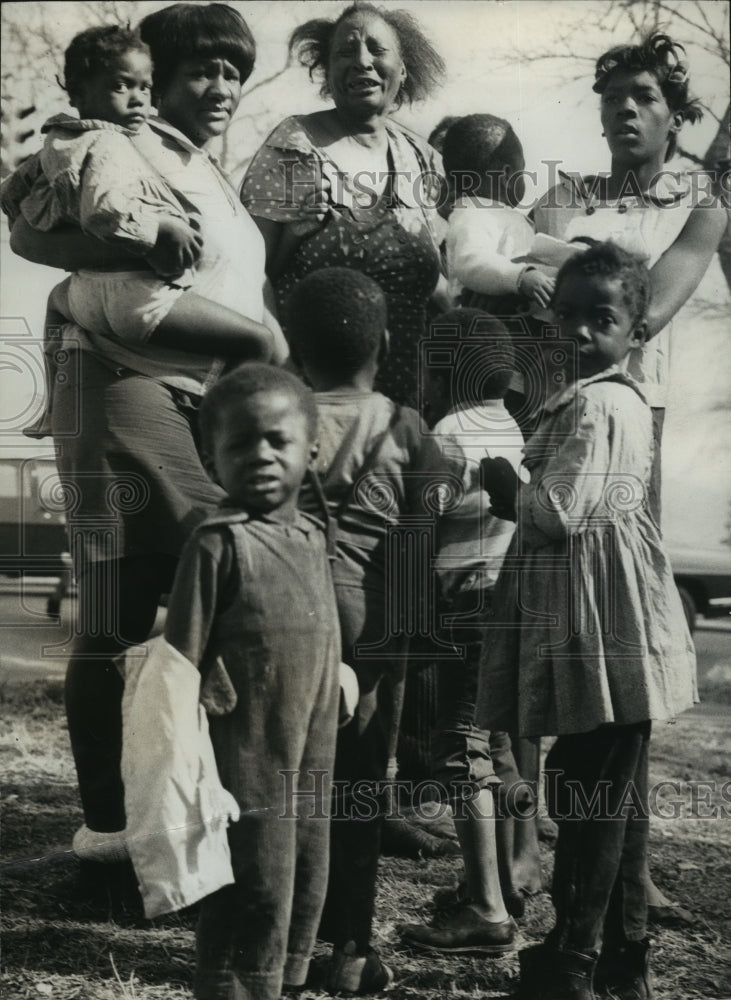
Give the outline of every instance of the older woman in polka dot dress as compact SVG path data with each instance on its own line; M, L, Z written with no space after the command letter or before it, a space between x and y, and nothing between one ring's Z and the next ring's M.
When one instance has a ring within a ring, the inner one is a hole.
M353 267L376 279L386 295L391 339L389 356L380 373L377 388L401 404L417 406L418 344L424 333L427 301L441 283L439 246L441 221L435 209L442 189L439 156L423 141L393 122L389 115L404 102L427 97L443 74L443 62L411 17L402 11L381 10L367 3L346 8L336 20L314 19L294 30L289 48L313 74L323 76L322 92L335 100L332 109L286 119L274 130L252 160L242 188L242 200L265 236L268 271L281 306L295 284L311 271L330 266Z

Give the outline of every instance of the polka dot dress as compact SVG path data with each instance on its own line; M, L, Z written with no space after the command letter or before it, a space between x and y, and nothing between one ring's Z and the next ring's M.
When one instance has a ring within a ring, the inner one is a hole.
M390 183L377 203L364 208L346 195L349 205L333 203L321 229L303 240L274 285L280 310L295 284L312 271L325 267L354 267L378 282L387 299L390 350L375 387L398 403L418 407L419 348L426 329L426 304L439 278L440 260L429 213L437 214L420 199L404 204L401 187L397 195ZM324 159L304 130L303 119L293 118L283 122L254 157L244 182L241 197L251 214L283 222L297 221L301 202L319 185ZM409 177L424 172L424 162L416 157L413 140L389 131L390 146L395 171Z

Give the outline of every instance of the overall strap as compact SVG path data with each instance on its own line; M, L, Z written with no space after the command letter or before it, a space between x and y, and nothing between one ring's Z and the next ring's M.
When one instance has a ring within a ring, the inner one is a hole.
M338 503L335 511L331 512L320 478L315 470L311 468L309 475L312 486L322 509L326 527L327 551L330 559L334 559L336 555L338 522L354 496L358 480L354 480ZM393 411L387 425L375 438L367 452L363 462L358 470L358 479L370 471L374 466L383 444L400 418L401 414L401 405L395 403ZM349 436L347 435L333 459L333 463L349 443Z
M401 406L394 402L394 408L387 425L375 438L367 452L358 472L359 479L372 470L383 445L394 427L400 419L401 413ZM338 504L333 517L338 521L355 495L358 479L355 479Z

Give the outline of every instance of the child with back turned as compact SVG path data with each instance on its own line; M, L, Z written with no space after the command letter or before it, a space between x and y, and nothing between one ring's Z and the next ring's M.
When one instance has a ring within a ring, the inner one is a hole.
M475 706L481 639L489 623L492 591L513 533L513 524L489 514L487 494L481 489L480 470L483 459L501 457L516 471L521 466L523 439L520 430L503 403L515 362L510 334L499 320L475 309L459 308L432 319L425 349L424 401L427 417L444 458L447 474L456 475L460 493L445 505L438 522L436 568L440 583L441 611L459 655L439 662L438 703L439 715L433 740L433 777L442 783L452 804L466 875L457 890L441 890L434 896L438 911L432 926L410 925L402 931L408 944L435 952L497 955L513 950L518 928L509 916L522 916L523 902L513 875L513 826L510 811L532 804L532 797L521 783L507 733L486 731L475 724ZM531 844L538 865L537 841ZM446 480L444 495L448 498L450 481ZM514 801L522 787L521 803Z
M239 804L241 817L228 831L235 883L207 896L200 905L195 993L199 1000L246 997L250 1000L279 1000L283 982L294 987L304 983L325 895L328 859L330 784L337 724L340 642L336 606L322 527L296 507L302 480L316 453L317 413L312 393L293 375L271 366L249 362L220 380L206 396L200 410L201 442L210 474L227 493L220 510L197 529L182 554L170 600L165 639L201 670L203 682L213 669L224 697L221 712L210 717L210 733L221 781Z
M509 122L490 114L472 114L454 121L444 137L443 161L448 183L454 199L447 236L447 266L452 296L462 305L479 308L505 321L513 335L525 340L536 335L535 344L524 343L521 352L528 360L519 359L505 399L510 412L515 416L523 433L528 435L534 428L534 413L542 403L545 389L530 372L541 369L540 325L550 318L548 312L556 267L551 265L555 255L577 252L560 241L535 236L531 222L518 206L525 192L523 147ZM536 247L537 238L550 245L547 252Z
M393 566L394 552L402 552L406 543L397 535L403 518L425 514L423 497L439 455L414 410L395 403L372 389L376 373L387 348L386 301L376 281L353 269L333 268L312 273L295 287L287 304L287 325L292 353L314 388L319 420L319 452L316 464L331 524L336 529L337 551L333 571L342 635L342 657L357 673L361 695L355 718L339 732L335 768L338 793L333 810L330 879L322 935L333 941L334 952L329 974L329 988L354 993L374 993L394 978L370 945L383 814L388 802L379 784L396 769L394 758L403 694L406 648L403 619L392 610L416 600L425 584L418 576L420 563ZM322 505L313 489L305 489L300 499L304 509L320 515ZM372 783L365 806L355 797L359 784Z
M528 1000L594 1000L593 982L616 997L646 1000L651 995L644 870L648 833L648 744L652 720L668 719L692 705L695 695L695 656L668 559L647 503L653 444L651 413L639 389L621 367L629 354L643 345L650 284L648 271L638 258L607 242L569 259L557 275L553 305L568 358L565 388L548 399L539 427L526 446L524 462L532 481L517 494L517 530L496 589L494 627L488 634L481 665L478 716L483 724L532 737L559 736L546 761L549 807L560 825L552 890L557 922L542 945L521 953L521 995ZM485 479L494 507L506 512L515 504L515 478L498 459L487 467Z
M450 126L444 138L443 163L454 202L450 215L447 242L447 262L451 294L456 298L463 294L463 305L471 305L469 292L490 297L479 304L484 308L512 296L512 309L517 308L520 297L533 305L545 308L549 305L554 282L540 265L516 259L527 255L534 241L534 228L518 207L525 192L525 162L521 142L508 122L491 114L473 114L458 119Z

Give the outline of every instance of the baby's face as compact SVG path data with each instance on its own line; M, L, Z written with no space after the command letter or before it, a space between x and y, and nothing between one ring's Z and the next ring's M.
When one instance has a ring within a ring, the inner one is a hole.
M293 513L302 481L317 450L300 407L290 393L283 391L263 391L226 402L218 418L211 461L212 471L232 502L243 509L253 513Z
M151 104L152 64L149 56L140 51L131 50L118 57L114 63L88 80L77 103L80 117L103 120L137 132L149 117Z

